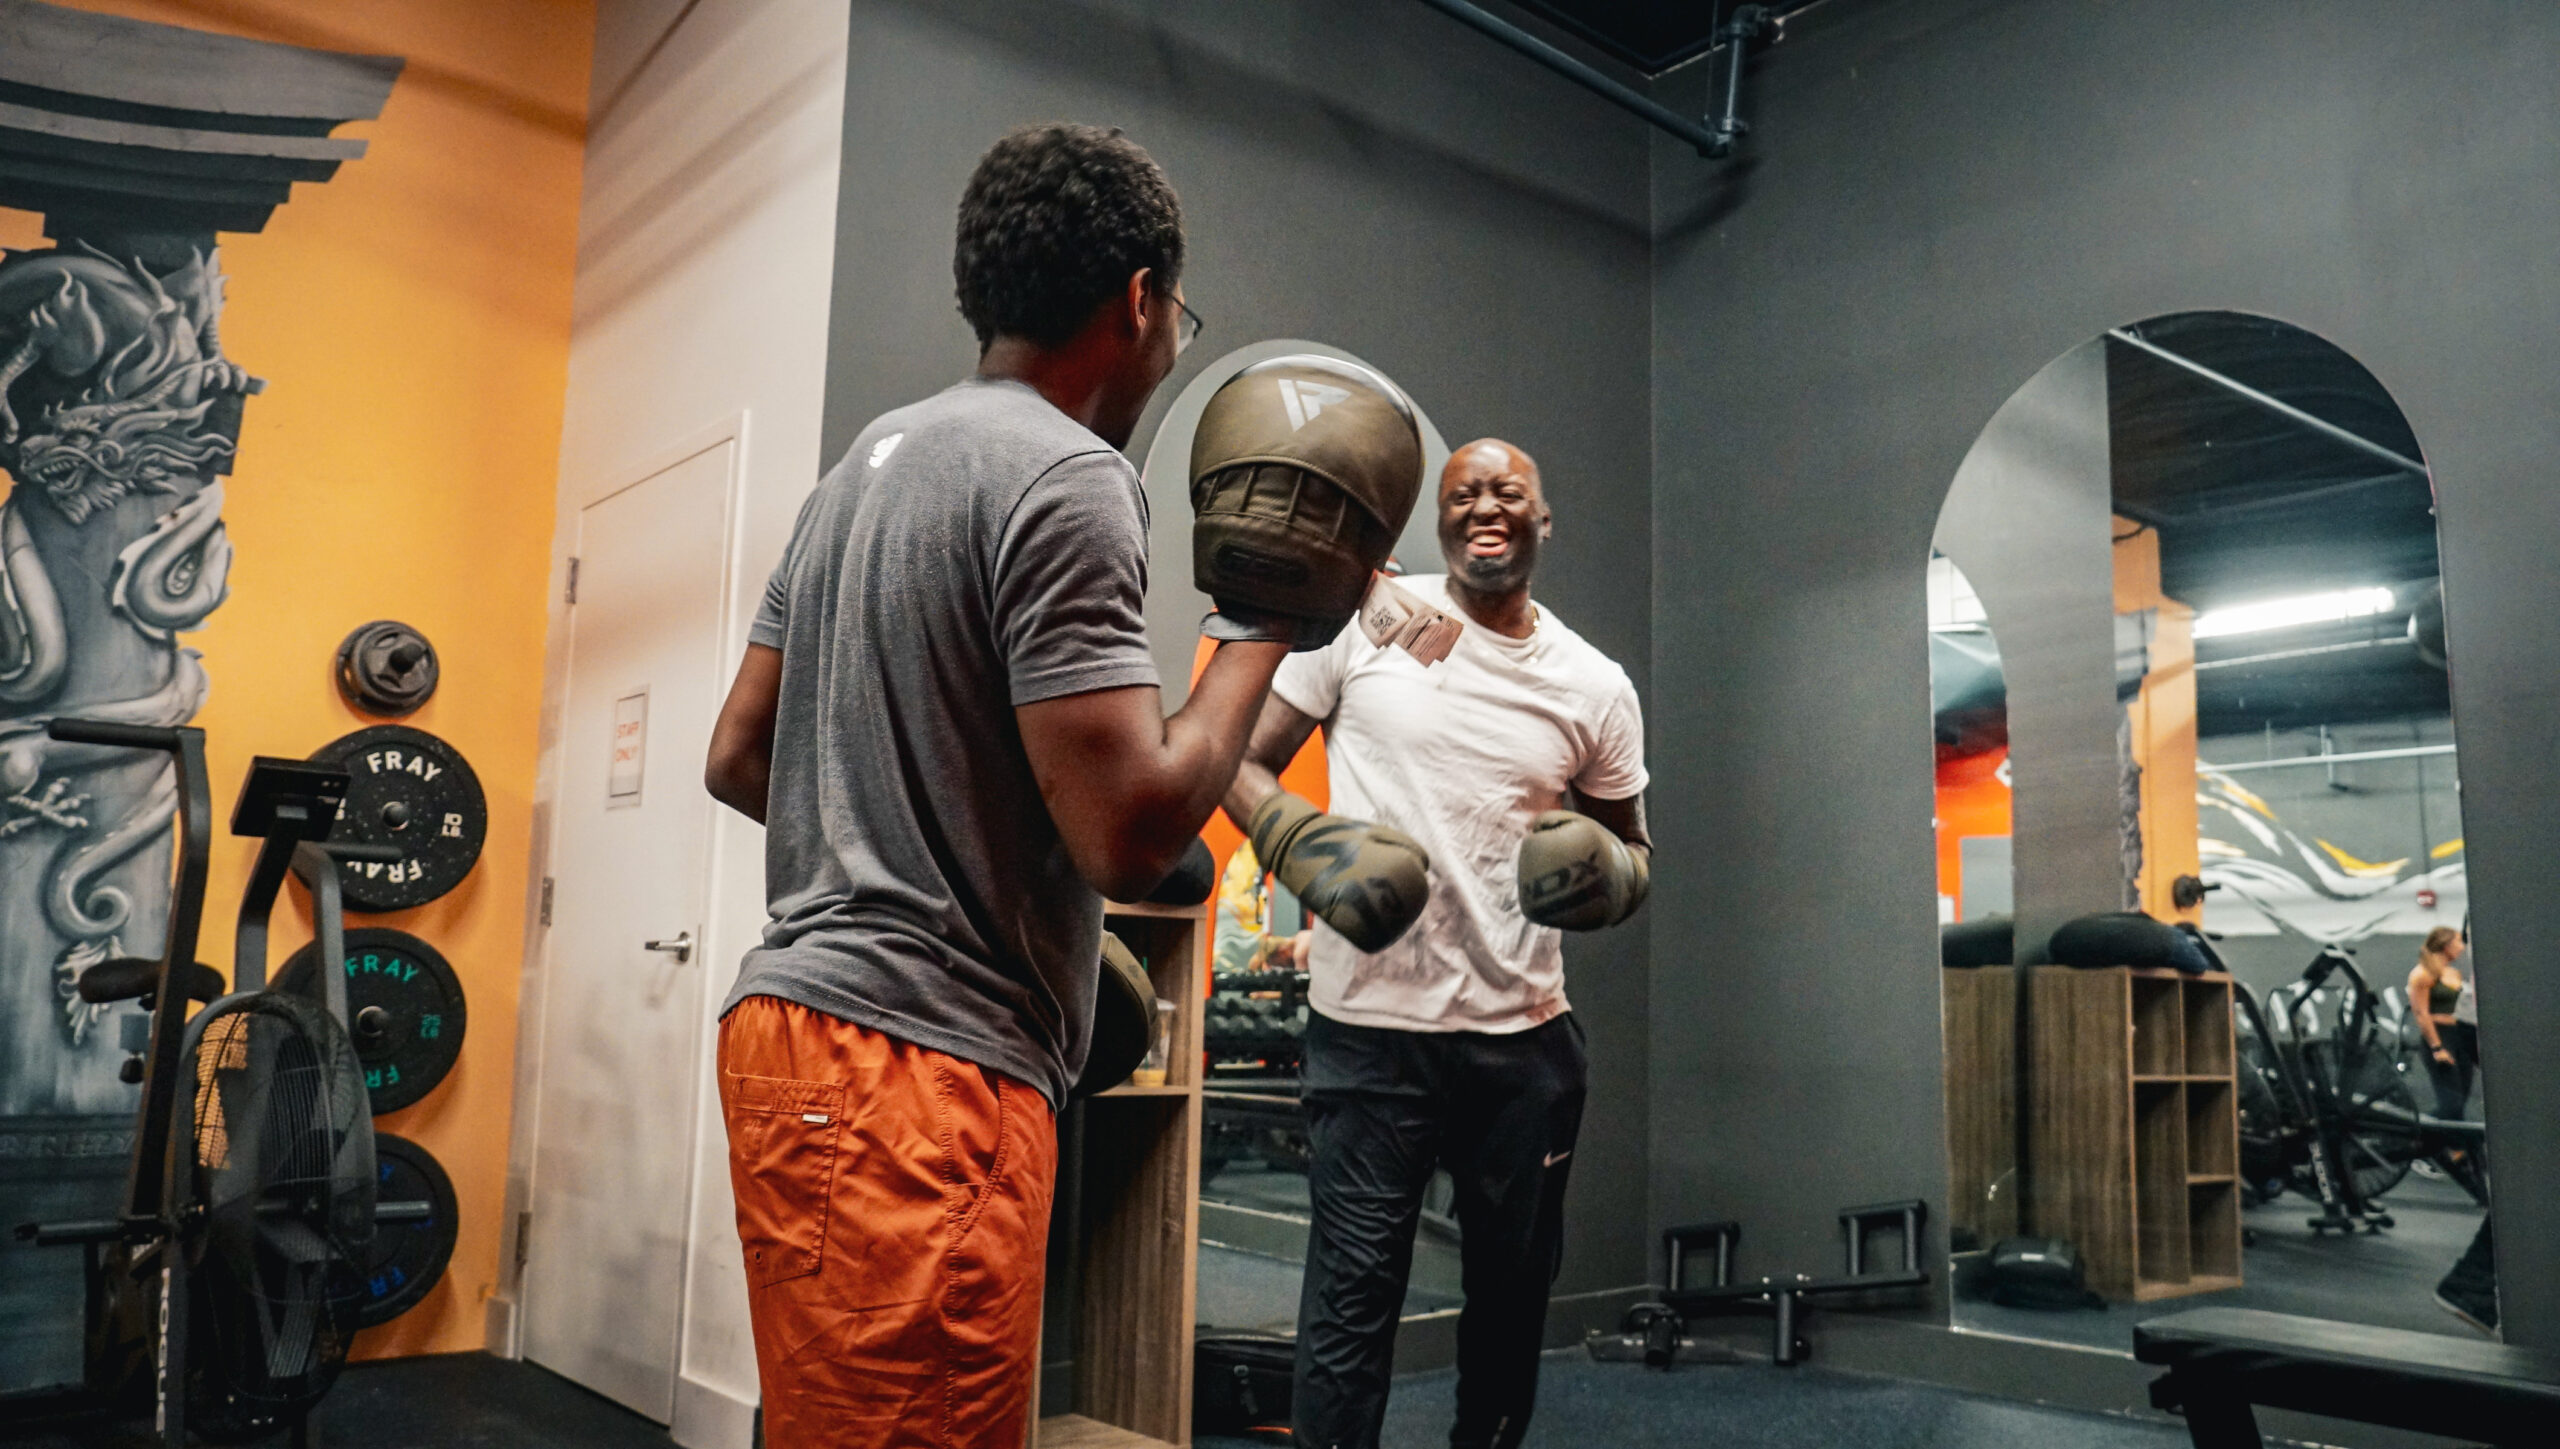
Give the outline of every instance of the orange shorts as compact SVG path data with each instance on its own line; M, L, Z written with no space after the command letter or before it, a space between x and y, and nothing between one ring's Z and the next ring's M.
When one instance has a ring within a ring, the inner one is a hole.
M742 1000L720 1027L720 1083L763 1397L764 1443L773 1449L1018 1448L1032 1414L1047 1232L1056 1162L1054 1113L1038 1090L984 1068L770 996Z

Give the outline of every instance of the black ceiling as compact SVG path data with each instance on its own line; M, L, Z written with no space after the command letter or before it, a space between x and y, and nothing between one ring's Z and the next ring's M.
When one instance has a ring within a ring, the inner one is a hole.
M1513 0L1519 8L1553 22L1618 59L1649 74L1659 74L1712 48L1714 29L1742 0L1693 0L1690 4L1669 0ZM1779 16L1804 8L1814 0L1758 0L1772 15Z
M2198 643L2199 726L2208 735L2444 712L2447 676L2407 643L2409 611L2434 588L2438 567L2429 481L2151 353L2111 338L2107 356L2113 485L2117 512L2160 531L2163 592L2202 611L2237 602L2369 585L2392 585L2398 603L2391 613L2366 620L2212 638ZM2168 315L2127 329L2145 341L2410 460L2424 461L2407 422L2381 383L2345 352L2290 324L2231 312Z

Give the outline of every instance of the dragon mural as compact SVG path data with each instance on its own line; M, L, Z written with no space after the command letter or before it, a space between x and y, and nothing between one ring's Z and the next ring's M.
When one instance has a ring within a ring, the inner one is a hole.
M165 756L50 742L46 722L65 715L168 727L195 719L209 692L205 664L183 640L225 602L233 555L222 517L246 400L261 384L225 355L219 238L260 234L301 187L325 183L367 152L367 140L333 134L342 123L379 118L404 65L400 57L322 50L26 0L0 0L0 208L40 223L46 246L0 252L0 634L0 1224L111 1215L129 1156L136 1088L119 1079L136 1006L93 1007L77 999L79 977L101 960L160 952L170 905L176 781ZM12 1314L0 1341L0 1395L80 1382L85 1372L82 1268L77 1254L0 1253L0 1296Z
M222 478L235 451L241 399L261 385L220 351L222 280L213 253L195 250L160 268L76 242L54 250L0 254L0 464L16 484L0 507L0 934L7 1046L0 1058L0 1112L110 1111L128 1095L113 1073L120 1057L96 1030L104 1009L77 1000L77 975L98 960L161 949L175 784L164 761L46 740L42 724L58 714L167 726L193 718L208 690L198 654L177 642L224 601L231 550L221 522Z

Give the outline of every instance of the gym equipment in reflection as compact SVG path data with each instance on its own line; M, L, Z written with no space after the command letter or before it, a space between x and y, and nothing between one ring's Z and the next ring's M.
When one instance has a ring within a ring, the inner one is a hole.
M402 717L415 712L433 696L440 679L439 660L431 644L420 631L398 621L378 620L357 627L341 643L335 659L335 680L341 696L353 707L378 716Z
M1207 1070L1213 1085L1206 1093L1202 1151L1204 1181L1239 1159L1258 1158L1273 1169L1304 1174L1312 1157L1298 1091L1307 1009L1308 972L1283 968L1215 972L1204 1023Z
M346 931L342 958L352 1037L363 1066L372 1115L380 1116L419 1102L442 1083L458 1060L467 1027L467 1010L461 981L445 958L426 941L400 930L368 927ZM278 989L309 992L308 976L320 959L317 941L291 955L277 975Z
M2408 1329L2440 1321L2428 1289L2478 1223L2487 1169L2479 1125L2432 1118L2431 1058L2397 989L2362 974L2463 916L2465 878L2432 484L2407 418L2373 374L2334 345L2271 318L2213 311L2159 317L2091 339L2038 372L1991 418L1949 487L1927 571L1950 1161L1957 1323L2117 1348L2138 1309L2024 1318L2009 1309L2067 1305L2067 1292L2013 1302L1985 1280L2001 1243L2028 1234L2067 1244L2093 1287L2117 1305L2219 1289L2225 1304L2312 1309L2348 1296L2353 1316ZM2347 1233L2396 1235L2400 1249L2333 1241Z
M340 973L316 972L307 992L270 987L266 974L268 918L288 873L304 882L324 958L344 955L339 870L347 859L382 859L387 847L329 842L350 782L343 771L306 762L256 757L233 814L232 833L262 839L239 910L232 990L195 958L209 861L211 802L202 731L56 718L47 725L52 740L83 747L164 752L174 758L179 852L165 951L157 960L115 959L92 966L75 983L81 999L99 1005L138 1000L147 1014L127 1017L127 1078L142 1084L125 1205L114 1220L22 1225L18 1236L37 1245L80 1245L86 1254L90 1351L85 1388L110 1413L141 1390L153 1401L158 1442L183 1449L191 1432L207 1442L243 1442L290 1430L296 1445L309 1443L309 1413L335 1381L358 1323L353 1271L380 1221L418 1219L426 1204L378 1199L374 1141Z
M1205 1025L1210 1072L1221 1075L1296 1076L1300 1066L1307 1013L1308 972L1284 969L1216 973Z
M485 796L473 770L458 751L435 735L402 725L379 725L355 731L312 752L311 760L345 770L350 781L339 821L339 839L393 848L390 858L341 859L344 901L355 909L377 913L404 910L436 900L458 886L477 863L488 824Z
M2299 978L2269 992L2263 1006L2245 984L2237 989L2241 1184L2251 1206L2291 1190L2315 1201L2322 1211L2306 1223L2315 1234L2386 1231L2396 1222L2379 1202L2419 1160L2429 1160L2485 1207L2485 1125L2444 1119L2423 1112L2405 1077L2401 1031L2381 1018L2379 999L2344 946L2325 944Z

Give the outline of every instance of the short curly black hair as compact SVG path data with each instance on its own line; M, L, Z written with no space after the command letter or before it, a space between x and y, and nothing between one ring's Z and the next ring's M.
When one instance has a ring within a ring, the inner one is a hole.
M998 140L977 163L959 205L954 271L959 309L984 349L998 335L1014 335L1045 346L1063 343L1082 327L1105 300L1120 294L1135 271L1151 268L1154 289L1169 294L1185 258L1179 198L1154 159L1119 129L1054 123L1018 128Z

